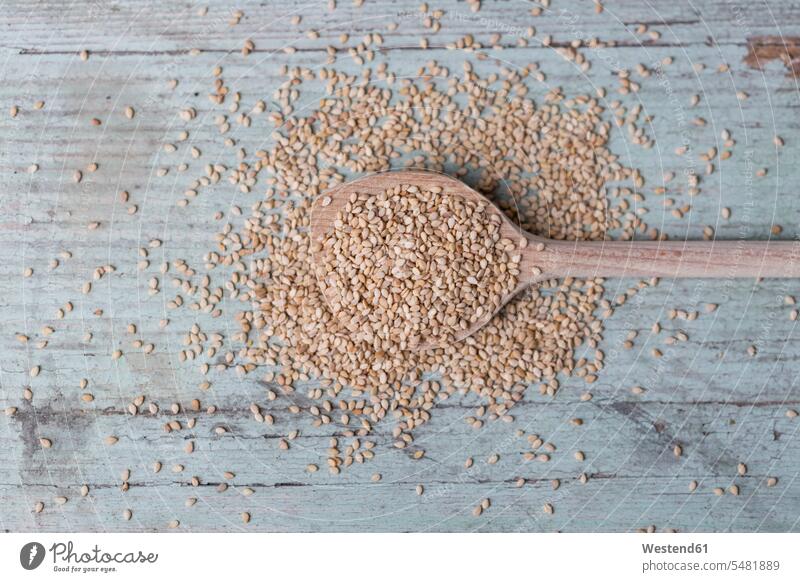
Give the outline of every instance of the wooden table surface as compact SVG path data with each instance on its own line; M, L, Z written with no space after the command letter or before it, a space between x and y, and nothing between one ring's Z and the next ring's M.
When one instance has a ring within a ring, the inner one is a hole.
M416 438L428 453L421 461L391 447L391 422L378 425L376 459L334 475L305 472L308 463L322 463L331 429L304 427L289 452L276 445L292 426L286 398L271 403L275 426L253 422L248 403L264 400L264 382L213 371L211 390L202 391L196 363L178 361L183 334L196 319L234 342L236 300L220 319L165 305L174 295L165 277L160 294L148 295L148 282L162 262L182 258L200 267L219 227L210 216L253 201L225 183L184 210L175 205L190 181L160 149L188 125L177 113L189 103L199 109L190 142L204 153L195 161L182 143L179 159L196 168L218 155L233 159L207 115L212 68L219 63L248 107L274 93L283 65L318 68L343 31L357 44L366 33L381 29L385 41L375 59L408 76L432 58L457 72L466 57L483 73L538 62L547 82L531 86L534 100L556 85L568 96L609 86L607 99L642 105L655 145L649 151L633 145L623 129L615 131L610 144L626 165L643 169L648 223L674 238L701 239L708 224L720 239L768 239L775 224L785 240L800 235L798 81L792 74L800 53L800 3L792 1L680 0L673 2L607 0L600 14L588 0L555 0L539 17L528 14L536 2L485 0L479 13L463 2L431 1L428 9L445 11L438 34L425 30L417 1L367 0L360 8L345 0L331 13L324 2L207 2L4 0L0 24L0 408L16 408L16 414L0 416L0 529L8 531L168 531L176 519L179 531L629 531L650 527L688 531L800 531L800 421L790 414L800 403L796 384L800 344L787 298L798 292L795 280L664 281L635 295L604 322L605 367L584 403L585 381L567 377L553 399L530 389L511 423L494 422L477 431L463 422L479 402L472 397L454 398L439 406ZM702 179L702 194L690 198L683 190L665 196L692 208L679 219L652 193L665 171L684 172L688 161L674 150L686 144L697 154L722 145L725 129L735 140L734 155ZM515 430L542 434L560 446L551 463L523 463L526 442ZM555 49L593 38L616 41L615 47L581 49L593 65L583 73ZM468 33L485 45L486 61L445 46ZM618 70L630 69L642 88L634 95L616 95ZM271 141L266 123L263 136L254 131L233 135L250 152ZM128 414L127 404L140 393L160 406L159 413ZM133 322L156 348L149 355L131 345L126 325ZM218 408L214 414L169 411L173 402L186 406L194 397ZM648 332L655 321L672 335L683 329L689 340L670 346ZM663 74L639 80L635 68L669 58ZM80 287L103 264L116 267L84 295ZM635 280L612 280L605 287L612 300L636 284ZM150 267L138 270L139 250L155 238L164 244L150 250ZM198 419L192 430L166 433L165 421ZM323 92L310 83L300 101L312 108ZM697 320L668 319L672 309L701 312ZM79 379L88 378L94 402L82 402ZM46 348L36 347L45 324L55 329ZM361 69L345 54L335 66L356 73ZM471 511L485 497L493 506L478 518ZM256 50L245 59L239 50L250 37ZM529 25L537 28L525 47L518 44ZM630 331L640 332L630 350L622 346ZM237 25L228 22L236 8L244 13ZM128 204L118 202L119 190L131 192ZM487 47L493 33L502 33L497 47ZM137 110L131 121L122 113L128 104ZM431 40L427 51L418 44L423 33ZM191 456L183 451L188 439L197 447ZM572 458L578 448L587 454L583 463ZM122 489L124 470L130 470L128 491ZM73 182L74 169L84 170L81 183ZM665 352L659 360L650 355L654 346ZM56 316L69 300L74 310Z

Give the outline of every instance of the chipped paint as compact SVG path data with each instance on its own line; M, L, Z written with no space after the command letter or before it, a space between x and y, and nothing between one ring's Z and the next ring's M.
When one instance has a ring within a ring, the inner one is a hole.
M752 68L762 70L765 64L776 59L780 60L788 70L787 75L796 77L800 75L800 37L764 36L754 36L747 39L748 52L744 59L745 63Z

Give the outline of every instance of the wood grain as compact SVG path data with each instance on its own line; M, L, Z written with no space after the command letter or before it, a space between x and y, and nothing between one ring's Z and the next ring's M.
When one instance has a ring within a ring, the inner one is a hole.
M788 241L763 242L751 241L585 241L578 242L554 241L548 243L545 252L523 251L530 256L529 263L542 265L543 274L532 276L530 283L546 278L579 277L617 277L710 278L800 278L800 244Z

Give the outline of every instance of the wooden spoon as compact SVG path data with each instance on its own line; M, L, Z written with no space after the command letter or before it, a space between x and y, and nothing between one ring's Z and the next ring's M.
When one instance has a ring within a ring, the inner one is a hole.
M377 195L399 184L416 185L422 189L439 186L445 192L488 204L502 219L501 228L502 236L518 242L521 255L519 284L503 297L498 309L454 334L457 340L467 337L483 326L515 295L529 286L548 279L571 277L583 278L610 277L717 278L800 277L800 244L793 241L756 242L752 241L568 241L548 239L523 231L489 200L457 179L440 173L423 170L403 170L372 174L332 188L314 201L311 216L311 235L314 242L321 244L352 193ZM338 305L335 288L328 284L321 262L320 252L312 256L320 287L329 304ZM416 349L426 349L436 346L421 343Z

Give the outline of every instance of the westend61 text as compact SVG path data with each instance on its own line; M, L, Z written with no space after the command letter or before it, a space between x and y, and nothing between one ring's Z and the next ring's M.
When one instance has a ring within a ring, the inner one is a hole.
M663 553L672 554L708 554L708 543L696 543L694 544L677 545L669 544L660 545L654 544L642 544L643 553L647 554L654 553L659 554Z

